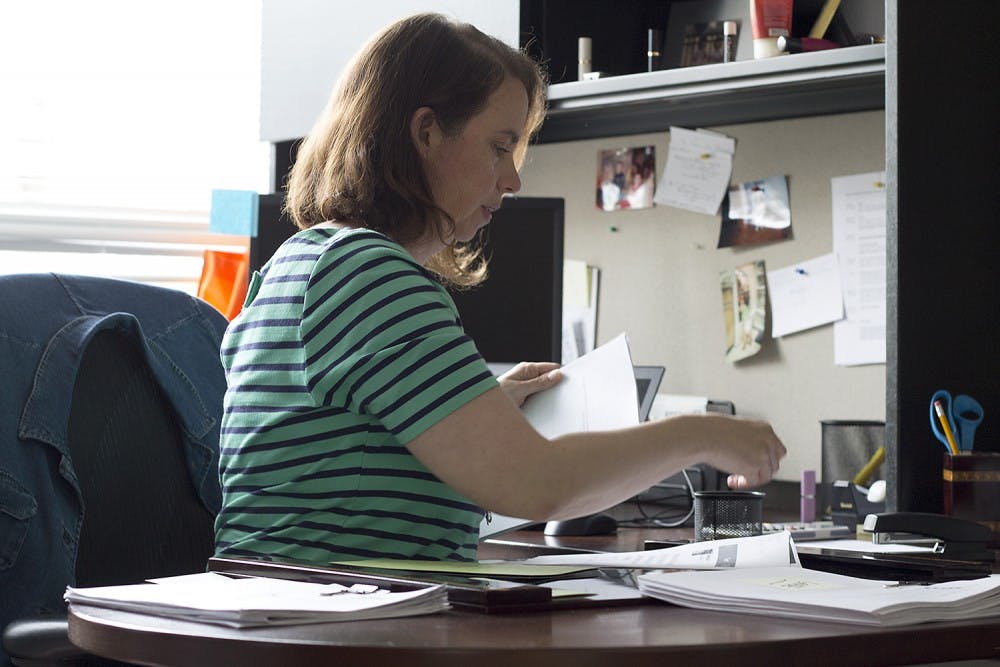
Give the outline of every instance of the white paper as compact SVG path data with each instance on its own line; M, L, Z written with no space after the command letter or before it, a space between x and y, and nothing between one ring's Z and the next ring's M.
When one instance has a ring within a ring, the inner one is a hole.
M875 626L896 626L927 622L1000 616L1000 574L973 580L945 582L929 585L899 585L895 583L857 578L802 568L776 567L708 572L655 572L643 574L637 578L640 591L649 596L683 606L700 609L770 616L834 621Z
M563 288L562 358L563 364L568 363L592 351L595 346L599 275L600 271L597 267L589 266L584 261L567 259L564 263Z
M838 260L842 283L846 320L835 323L834 332L835 343L834 358L837 365L852 365L885 363L886 293L886 262L885 171L832 178L834 250Z
M869 540L843 539L835 540L821 540L811 541L806 545L800 545L800 549L807 553L812 552L818 553L823 549L832 549L860 553L887 554L910 553L933 553L933 547L899 543L875 544Z
M140 584L84 588L68 587L64 597L68 602L236 627L283 625L396 617L439 612L448 608L447 591L444 586L432 586L407 592L372 591L370 587L354 589L335 584L324 584L260 577L230 577L214 572L163 578Z
M625 335L621 334L592 352L562 367L563 379L553 388L530 396L522 407L522 412L535 429L546 438L552 438L569 433L618 429L638 425L638 400L634 370Z
M772 337L778 337L840 320L844 315L843 299L840 276L835 255L828 254L798 263L792 266L767 271L768 290L772 311Z
M733 155L735 151L735 140L722 134L702 130L694 131L678 127L671 127L667 161L663 176L656 190L654 202L710 215L716 214L730 183Z
M634 370L625 334L620 334L616 338L562 367L563 378L554 388L529 396L521 410L529 422L543 437L551 439L568 433L592 431L614 430L638 425L638 397ZM480 524L479 540L483 540L535 522L520 518L488 514Z
M523 564L548 565L571 565L618 568L663 569L722 569L785 566L799 567L798 556L789 531L784 531L759 536L698 542L667 548L632 552L581 554L559 554L540 556L523 560Z
M649 418L653 421L681 414L702 414L708 411L709 398L700 396L668 394L657 394L654 399Z

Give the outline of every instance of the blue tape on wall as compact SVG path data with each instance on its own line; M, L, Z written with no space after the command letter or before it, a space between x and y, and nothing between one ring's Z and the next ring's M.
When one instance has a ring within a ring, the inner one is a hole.
M258 193L254 191L230 190L213 189L212 194L209 228L211 232L217 233L256 237L258 230Z

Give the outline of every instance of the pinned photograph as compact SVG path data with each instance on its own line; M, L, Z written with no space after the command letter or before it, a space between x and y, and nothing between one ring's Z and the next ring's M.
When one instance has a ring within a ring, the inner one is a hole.
M726 338L726 361L733 362L753 356L760 351L764 334L767 304L764 261L758 261L720 272L720 278Z
M649 208L653 206L655 182L655 146L645 146L636 148L603 150L598 152L597 170L596 207L601 210L608 211Z
M741 183L730 187L722 204L722 216L718 248L739 246L786 240L791 237L791 221L787 180L786 176L780 175L761 180Z

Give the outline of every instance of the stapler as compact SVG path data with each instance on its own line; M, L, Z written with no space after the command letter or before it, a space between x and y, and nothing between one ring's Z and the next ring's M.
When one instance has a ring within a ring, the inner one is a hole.
M974 521L938 514L914 512L897 512L866 515L863 526L864 530L872 534L873 544L933 544L934 551L949 559L958 560L994 562L996 553L988 546L992 539L992 532L989 527Z

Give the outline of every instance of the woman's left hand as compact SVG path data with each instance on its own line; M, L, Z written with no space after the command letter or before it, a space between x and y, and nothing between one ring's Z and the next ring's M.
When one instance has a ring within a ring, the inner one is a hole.
M519 408L529 395L554 387L562 378L562 374L559 370L560 364L548 362L521 362L497 378L501 389Z

